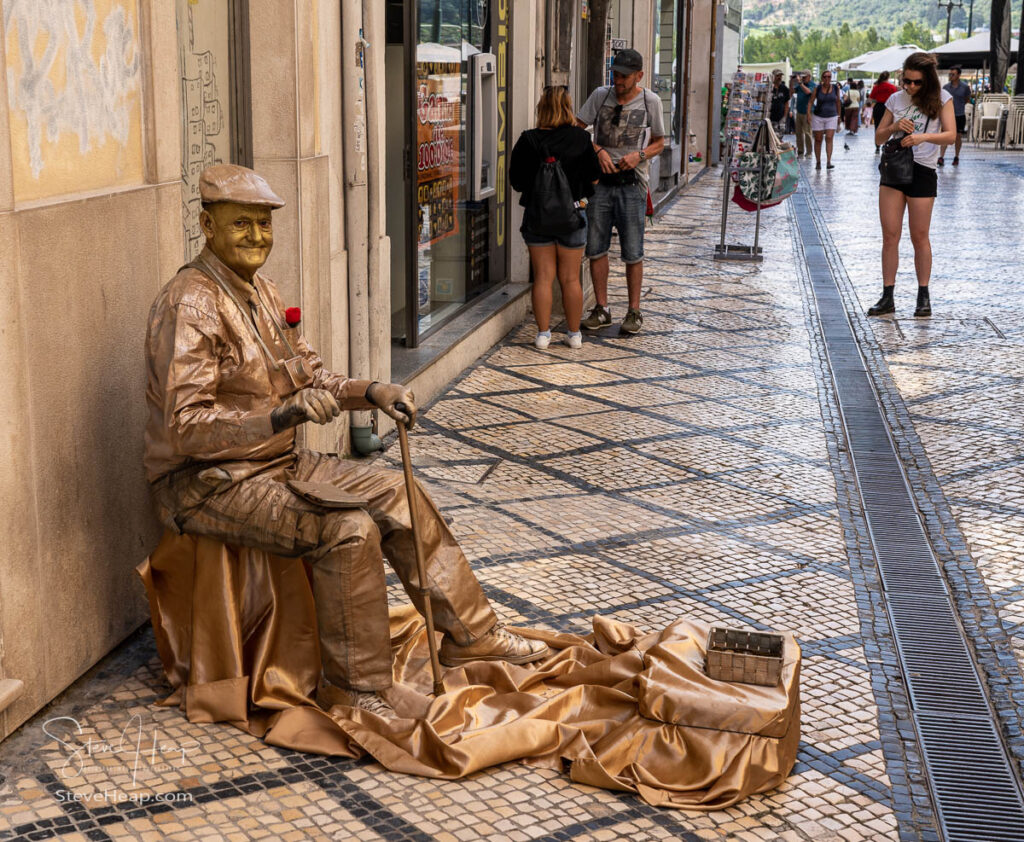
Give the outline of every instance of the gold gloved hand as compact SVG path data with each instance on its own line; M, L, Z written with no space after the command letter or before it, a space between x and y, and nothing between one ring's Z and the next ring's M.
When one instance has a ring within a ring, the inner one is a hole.
M405 385L394 383L387 384L378 382L374 382L367 388L365 396L367 400L397 422L406 424L410 430L415 424L417 412L414 395Z
M326 390L309 388L301 390L291 396L279 407L272 412L271 419L274 432L309 421L319 424L326 424L340 414L341 410L333 394Z

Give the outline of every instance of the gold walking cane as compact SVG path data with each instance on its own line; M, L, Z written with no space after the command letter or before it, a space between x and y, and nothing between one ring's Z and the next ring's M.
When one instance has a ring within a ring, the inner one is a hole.
M433 691L435 698L445 693L438 654L429 590L427 583L426 567L421 543L415 494L415 486L413 477L406 425L398 420L397 425L409 509L419 584L418 590L423 602L423 613L426 625L429 652L434 685ZM402 404L396 404L395 408L402 412L406 409Z

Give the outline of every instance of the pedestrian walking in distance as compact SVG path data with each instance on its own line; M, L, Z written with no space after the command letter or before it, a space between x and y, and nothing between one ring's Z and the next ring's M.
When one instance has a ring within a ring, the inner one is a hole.
M786 133L786 125L789 115L791 90L783 83L783 72L776 69L773 73L773 83L771 92L770 111L770 118L777 132L781 136Z
M877 129L880 125L886 111L885 104L888 98L900 89L889 81L890 75L888 71L884 71L879 75L878 79L871 89L868 97L874 104L872 110L872 124ZM880 146L876 141L875 151L877 155L880 151Z
M866 128L874 125L872 118L872 110L870 101L865 92L865 86L863 80L858 80L858 86L861 96L861 126Z
M940 144L951 144L956 136L952 94L940 88L936 58L929 53L917 52L908 56L903 65L902 90L888 97L885 104L886 111L875 133L875 141L880 147L892 136L902 137L900 146L912 148L913 158L913 181L898 187L879 185L879 212L883 236L882 253L883 290L881 298L867 310L869 316L895 312L894 291L899 259L899 243L902 233L904 210L908 212L918 286L917 303L914 316L931 316L929 289L932 259L929 231L937 184L936 167Z
M841 94L839 88L832 84L832 75L829 70L821 75L821 83L816 86L808 101L807 110L814 138L814 152L816 160L816 169L821 170L821 149L823 138L825 143L828 169L835 168L831 162L833 151L834 136L838 126L839 116L841 112Z
M532 270L532 304L538 330L534 344L539 350L547 348L551 340L552 289L556 276L560 286L567 328L566 343L573 350L582 346L580 326L583 304L580 270L587 234L586 205L601 170L589 133L577 126L570 96L563 86L549 86L544 89L536 110L536 128L523 132L511 152L509 176L511 186L522 193L521 202L525 209L521 231L529 250ZM543 191L544 195L535 195L535 191Z
M956 129L955 152L952 166L958 166L963 136L966 132L966 104L972 101L972 93L969 85L961 80L961 68L957 66L950 69L949 80L943 89L952 95ZM939 167L945 164L945 153L948 145L943 145L937 162Z
M851 81L845 102L844 116L847 133L852 135L857 134L859 124L859 120L861 101L861 90L856 81Z
M643 318L639 308L643 273L644 233L648 191L648 159L661 153L664 147L663 107L660 99L654 92L639 86L644 74L642 55L631 48L617 52L612 65L613 85L597 87L577 114L577 125L583 128L594 126L594 146L601 169L599 182L588 208L589 231L586 250L597 305L582 323L583 330L597 330L612 323L608 300L609 251L613 224L618 232L628 291L628 310L621 324L622 333L635 334L642 330Z
M796 109L795 124L797 157L811 156L813 142L808 104L816 86L813 81L811 72L805 69L801 74L799 82L796 86Z

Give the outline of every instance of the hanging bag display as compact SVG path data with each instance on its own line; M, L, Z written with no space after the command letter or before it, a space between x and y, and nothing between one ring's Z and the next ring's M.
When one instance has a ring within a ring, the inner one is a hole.
M779 145L777 137L768 120L762 120L751 149L741 154L738 161L739 191L748 201L755 204L760 200L763 205L771 200L779 159Z
M797 190L799 179L799 166L795 151L791 149L786 149L780 152L774 185L770 198L771 202L780 201L794 194Z
M768 123L768 146L776 160L775 174L772 188L768 200L770 204L775 204L796 192L799 178L799 166L795 152L789 144L783 144L778 137L772 125Z

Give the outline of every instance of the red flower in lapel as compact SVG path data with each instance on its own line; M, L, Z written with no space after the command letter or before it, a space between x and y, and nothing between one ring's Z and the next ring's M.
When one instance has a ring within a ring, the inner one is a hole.
M301 322L301 309L297 307L290 307L285 310L284 317L289 328L294 328Z

